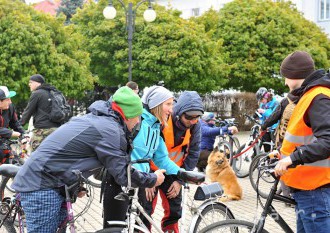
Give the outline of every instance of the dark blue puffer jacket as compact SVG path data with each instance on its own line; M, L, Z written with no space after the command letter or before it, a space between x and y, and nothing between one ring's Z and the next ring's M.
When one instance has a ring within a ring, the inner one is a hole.
M228 132L228 128L226 127L216 127L215 125L206 123L205 121L201 120L200 119L201 125L202 136L201 141L201 150L207 150L211 151L213 150L216 136L221 135Z

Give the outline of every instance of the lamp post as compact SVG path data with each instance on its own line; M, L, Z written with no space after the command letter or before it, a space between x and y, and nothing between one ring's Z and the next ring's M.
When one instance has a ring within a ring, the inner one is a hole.
M137 9L142 3L147 2L149 4L148 8L144 13L144 18L147 22L151 22L155 20L156 18L156 13L153 9L151 4L151 0L143 0L137 3L133 11L133 5L130 1L127 8L125 5L123 1L122 0L118 0L125 11L126 20L128 37L128 72L129 76L128 77L128 81L132 81L132 43L135 20L135 17ZM110 0L108 6L104 8L103 13L104 17L107 19L114 19L116 16L117 11L116 10L112 4L112 0Z

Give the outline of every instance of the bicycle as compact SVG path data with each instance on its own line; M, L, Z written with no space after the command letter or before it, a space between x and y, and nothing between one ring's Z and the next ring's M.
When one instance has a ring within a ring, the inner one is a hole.
M227 158L230 165L234 164L233 163L233 155L236 154L240 147L240 143L237 137L232 135L228 133L224 133L223 135L222 133L218 136L217 136L219 139L218 143L218 147L219 151L226 153ZM225 127L237 126L237 123L235 122L235 118L231 118L220 121L219 122L219 127L222 127L227 126Z
M269 158L260 162L258 169L270 174L273 178L275 180L271 188L270 192L268 196L262 212L259 218L255 222L251 222L243 220L226 220L220 221L202 229L199 233L222 232L238 232L263 233L267 233L268 231L264 229L265 222L268 215L272 217L279 226L287 233L293 233L293 231L290 227L272 205L273 200L276 200L293 205L296 205L296 203L293 199L277 194L276 193L279 180L274 174L274 168L278 162L278 158ZM259 196L257 191L257 197L260 204L262 205Z
M23 165L26 159L28 159L29 155L27 152L26 147L28 142L27 138L23 137L24 138L14 139L16 140L8 139L2 139L2 144L1 148L5 156L1 162L0 165L3 164L13 164L19 166ZM6 182L9 184L5 187L11 192L16 192L9 186L12 182L13 178L12 178Z
M81 172L77 170L72 170L73 174L77 176L77 182L69 186L65 185L64 187L65 199L65 207L67 210L67 217L58 227L57 233L64 233L68 225L71 233L76 233L74 224L75 220L86 212L89 208L92 202L93 198L93 193L91 187L88 183L88 180L83 177ZM17 193L10 197L4 197L4 191L9 177L10 178L15 177L20 167L13 165L5 164L0 167L0 175L1 175L7 178L3 179L0 185L0 199L2 200L0 210L0 230L3 226L8 233L17 233L15 232L24 233L25 231L25 216L24 211L20 203L20 193ZM78 215L74 216L73 213L72 203L75 202L79 192L83 190L86 191L86 194L89 198L87 203L85 207ZM83 186L86 185L86 188Z
M96 232L98 233L115 232L137 232L150 233L149 229L144 224L139 216L140 213L147 219L157 232L161 233L163 232L152 218L147 214L145 210L138 201L138 188L131 188L131 179L130 170L133 163L149 163L150 159L140 159L129 163L127 170L128 178L128 186L123 188L123 192L116 196L115 198L119 200L130 200L130 205L127 212L127 217L126 221L107 221L110 227ZM198 186L194 199L203 201L202 205L196 206L191 205L189 208L193 216L191 222L188 232L197 233L203 226L210 224L206 222L210 217L213 221L217 218L223 219L224 218L233 219L234 217L232 213L228 207L221 203L214 200L223 193L219 185L211 184L210 185ZM184 171L180 171L178 176L182 181L197 184L204 181L206 175L196 172ZM185 190L183 198L183 210L187 204L187 190ZM185 225L185 209L184 211L181 223ZM186 185L185 189L190 189ZM184 225L180 225L181 229Z

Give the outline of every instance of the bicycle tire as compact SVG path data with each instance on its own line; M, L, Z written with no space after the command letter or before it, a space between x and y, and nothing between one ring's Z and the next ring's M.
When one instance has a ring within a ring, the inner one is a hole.
M266 158L268 154L269 153L262 153L258 155L252 160L250 168L249 175L250 182L253 188L261 197L266 199L268 197L270 189L275 180L274 179L270 174L266 174L261 171L259 180L258 189L257 187L257 183L259 172L257 168L260 160Z
M222 141L218 143L218 149L221 153L222 152L226 154L226 157L230 165L232 164L233 158L233 152L229 142L225 141Z
M214 232L219 233L223 232L228 233L228 232L235 233L241 233L250 232L250 231L254 226L255 225L251 222L245 221L244 220L230 219L231 220L226 220L217 222L210 225L202 229L199 233L209 233ZM264 229L260 232L264 233L268 233L268 231Z
M239 140L236 136L232 136L232 140L233 139L231 147L232 147L233 155L237 154L237 152L240 148L241 146Z
M235 219L234 215L232 213L228 207L223 204L218 203L214 203L214 204L208 206L202 210L201 214L198 218L196 222L195 226L193 230L193 233L198 233L201 231L200 230L214 222L214 220L219 221L223 216L223 219ZM210 219L210 222L206 220Z
M0 200L2 201L5 196L5 192L6 186L10 178L11 177L2 176L1 182L0 185Z
M237 177L242 178L249 176L249 172L251 163L254 157L258 154L259 150L257 146L255 144L254 146L238 157L232 160L232 167ZM243 144L239 149L236 154L238 154L242 152L245 148L246 147L245 145L247 144Z
M126 228L122 227L110 227L94 232L97 233L119 233L126 232L125 229L127 230ZM135 228L134 229L134 233L136 233L141 232L141 231Z

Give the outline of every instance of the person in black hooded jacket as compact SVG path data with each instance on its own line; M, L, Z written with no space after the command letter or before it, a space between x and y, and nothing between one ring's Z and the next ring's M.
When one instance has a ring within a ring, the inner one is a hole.
M22 125L24 125L29 122L30 119L33 115L33 124L34 128L33 131L33 135L31 139L31 146L34 151L46 137L58 128L62 124L55 122L51 121L49 117L51 111L52 105L50 99L50 90L56 90L55 87L45 82L45 78L39 74L35 74L30 77L29 84L30 89L32 93L29 100L28 104L24 110L20 121Z

